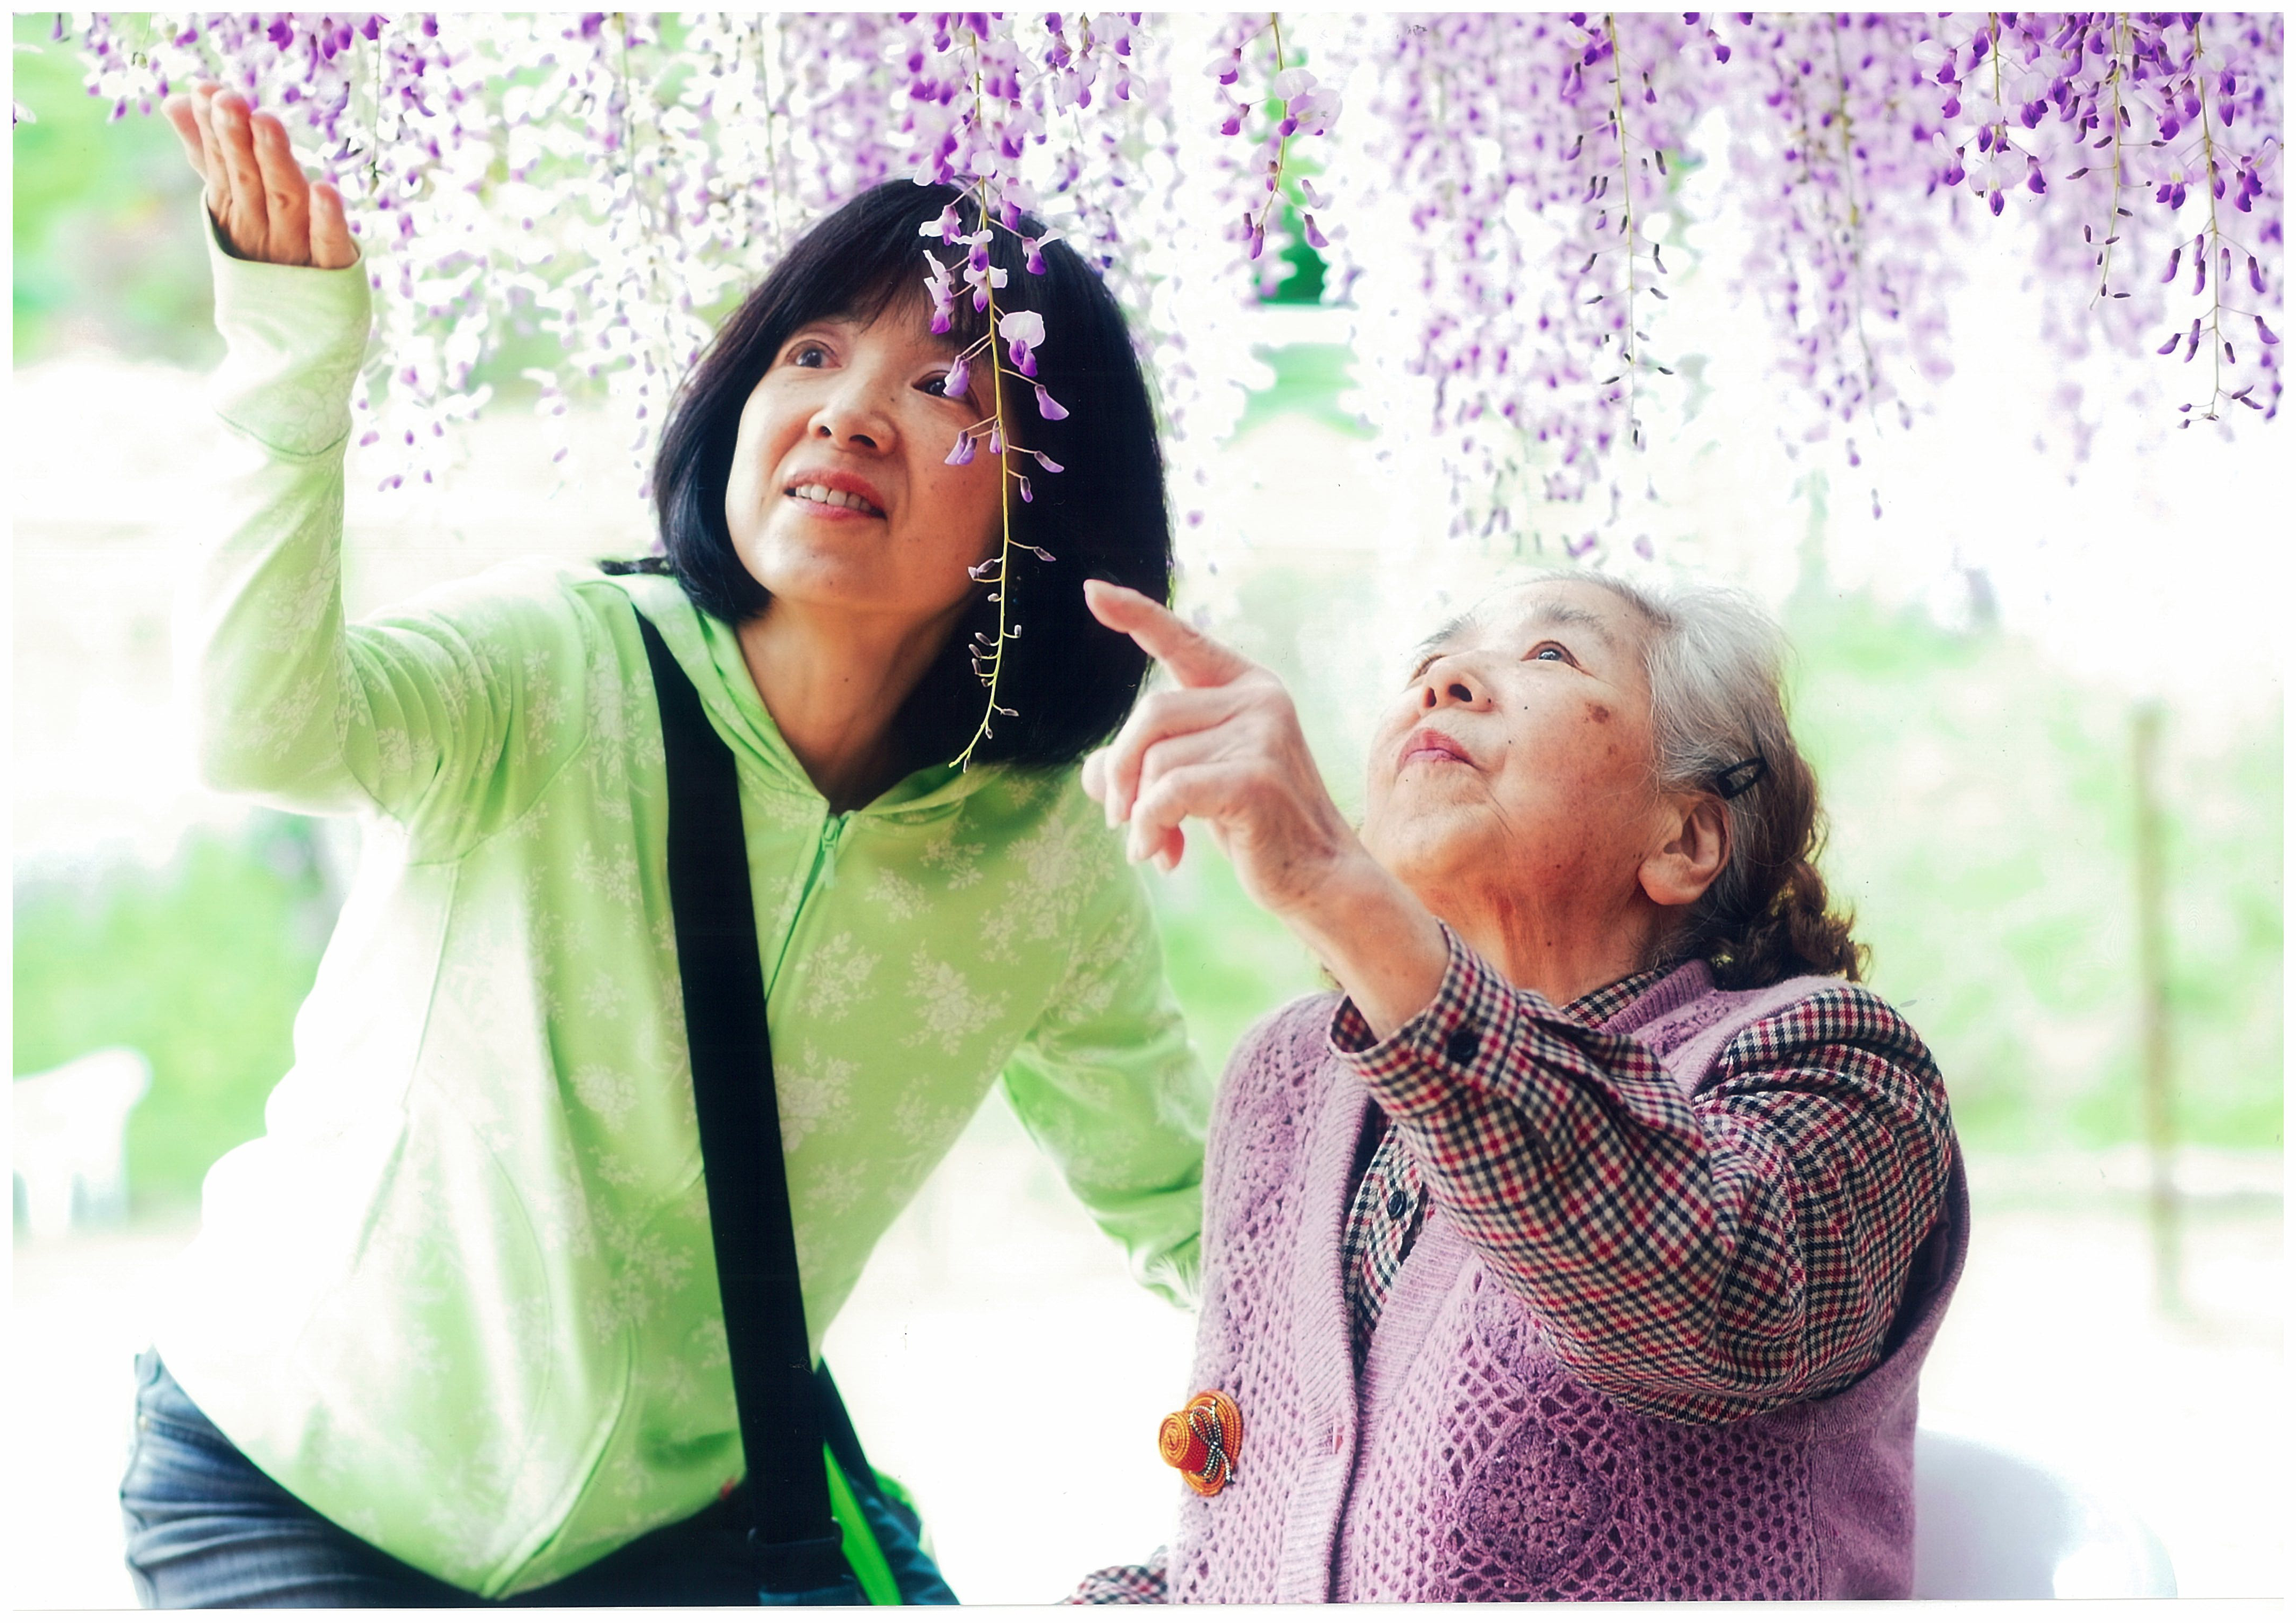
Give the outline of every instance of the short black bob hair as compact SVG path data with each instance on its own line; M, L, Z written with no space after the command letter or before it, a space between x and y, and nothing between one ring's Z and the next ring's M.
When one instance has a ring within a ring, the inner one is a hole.
M1070 765L1116 729L1135 701L1148 660L1134 643L1093 619L1081 592L1087 577L1116 581L1164 602L1169 595L1171 538L1153 411L1122 313L1097 275L1063 242L1043 246L1041 275L1026 269L1026 248L1001 225L988 247L992 264L1007 274L997 310L1035 309L1045 321L1037 380L1070 414L1043 422L1030 389L1005 385L1006 421L1021 443L1063 466L1054 474L1021 458L1035 499L1013 503L1010 610L1026 635L1006 642L996 702L1005 709L972 758L1037 767ZM968 234L980 228L978 202L952 186L891 180L860 194L808 229L722 326L678 392L654 463L653 482L663 558L628 565L675 574L697 606L736 626L765 611L769 595L733 549L724 504L740 415L749 397L789 335L811 322L839 317L871 320L906 297L924 302L925 249L957 270L966 250L921 235L921 227L954 206ZM973 735L988 701L967 650L976 634L993 641L998 609L980 585L962 621L895 721L909 769L955 758ZM987 328L960 282L951 346L968 343ZM1017 229L1037 238L1044 227L1022 215Z

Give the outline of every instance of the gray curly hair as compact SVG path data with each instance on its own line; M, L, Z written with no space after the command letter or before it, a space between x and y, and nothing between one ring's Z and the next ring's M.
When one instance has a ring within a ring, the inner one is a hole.
M1856 981L1866 972L1867 951L1853 940L1848 910L1833 907L1816 863L1825 832L1815 774L1794 742L1784 697L1784 637L1771 617L1747 594L1711 586L1644 586L1601 571L1572 569L1540 571L1525 581L1577 581L1603 589L1631 606L1646 624L1644 655L1652 702L1654 785L1660 792L1711 791L1721 798L1728 840L1725 867L1662 949L1667 957L1700 956L1710 960L1718 984L1736 988L1768 985L1797 974L1833 974Z

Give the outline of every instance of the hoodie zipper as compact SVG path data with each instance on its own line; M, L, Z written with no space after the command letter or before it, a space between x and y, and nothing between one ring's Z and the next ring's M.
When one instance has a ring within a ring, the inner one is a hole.
M838 853L857 812L850 811L840 813L825 813L817 833L808 872L781 940L774 970L767 980L767 994L770 1002L806 912L816 893L834 888Z

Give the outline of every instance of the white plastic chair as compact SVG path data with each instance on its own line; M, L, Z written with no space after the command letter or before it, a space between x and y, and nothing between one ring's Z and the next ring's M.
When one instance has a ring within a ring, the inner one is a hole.
M116 1222L126 1216L125 1127L129 1112L150 1087L151 1066L143 1053L131 1048L115 1047L90 1053L48 1071L13 1079L12 1168L23 1190L27 1234L35 1238L58 1238L78 1223Z
M1971 1439L1922 1429L1915 1439L1915 1598L1943 1600L2151 1597L2177 1595L2175 1576L2168 1553L2156 1537L2135 1517L2099 1500L2041 1464Z

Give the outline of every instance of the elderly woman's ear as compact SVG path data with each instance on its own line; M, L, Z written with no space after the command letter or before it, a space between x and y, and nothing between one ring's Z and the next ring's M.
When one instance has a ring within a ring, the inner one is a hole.
M1662 796L1660 804L1661 844L1642 863L1637 877L1644 895L1660 907L1687 906L1697 902L1721 873L1729 856L1729 836L1724 802L1710 793Z

